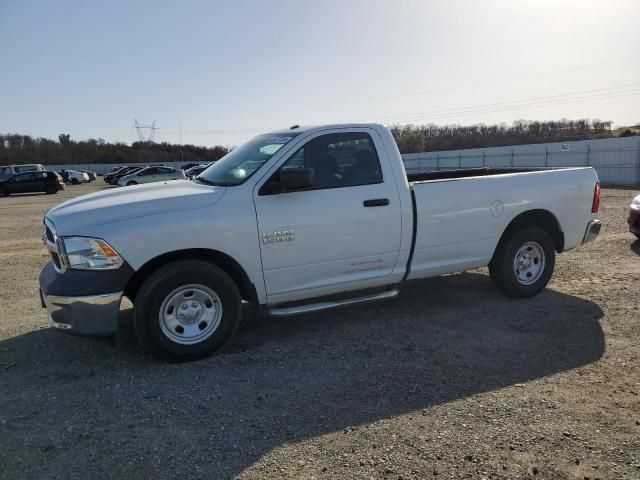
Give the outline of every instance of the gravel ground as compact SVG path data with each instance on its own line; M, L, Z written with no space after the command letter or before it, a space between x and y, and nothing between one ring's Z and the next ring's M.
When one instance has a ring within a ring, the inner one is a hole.
M396 301L286 319L258 319L249 311L238 335L221 354L203 361L179 365L162 364L145 353L133 335L130 308L121 311L121 329L115 341L74 337L48 327L37 293L37 274L48 258L40 242L42 216L48 208L65 199L103 187L98 183L71 187L55 196L29 195L0 199L0 422L0 478L306 478L313 479L359 478L390 479L451 478L640 479L640 353L637 285L640 278L640 243L626 231L627 206L635 192L622 189L603 190L603 233L596 242L559 256L550 288L533 300L508 300L493 288L484 269L409 284Z

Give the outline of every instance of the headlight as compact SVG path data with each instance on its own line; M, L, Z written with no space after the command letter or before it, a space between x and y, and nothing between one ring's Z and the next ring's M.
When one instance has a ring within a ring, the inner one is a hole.
M638 210L640 209L640 195L638 196L636 196L633 200L630 207L633 209Z
M117 269L123 264L123 260L115 250L103 240L94 238L84 237L65 237L63 239L65 262L69 268L85 270L96 270Z

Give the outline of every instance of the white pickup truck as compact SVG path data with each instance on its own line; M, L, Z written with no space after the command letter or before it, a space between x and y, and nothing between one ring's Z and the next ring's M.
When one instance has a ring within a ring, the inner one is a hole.
M553 272L556 254L594 239L599 233L600 186L593 168L540 169L536 170L475 169L406 174L398 148L389 130L375 123L299 128L261 135L232 151L195 178L100 192L70 200L50 210L45 217L45 243L53 258L40 275L41 300L53 326L80 334L107 335L115 333L122 296L133 301L135 329L143 345L156 356L171 361L183 361L208 356L226 343L240 322L242 300L253 303L270 315L292 315L362 302L393 298L405 281L487 266L494 285L511 297L528 297L543 291Z

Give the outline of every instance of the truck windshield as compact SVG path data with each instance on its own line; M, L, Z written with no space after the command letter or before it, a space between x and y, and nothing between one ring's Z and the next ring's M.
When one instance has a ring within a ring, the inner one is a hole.
M235 186L243 183L249 178L280 149L300 133L287 133L278 134L267 134L258 136L246 143L236 148L195 177L196 181L217 186Z

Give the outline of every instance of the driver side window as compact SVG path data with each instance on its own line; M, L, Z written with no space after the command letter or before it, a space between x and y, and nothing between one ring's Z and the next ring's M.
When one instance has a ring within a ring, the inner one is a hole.
M364 185L381 183L383 179L380 163L372 138L366 133L343 133L324 135L311 140L291 156L280 169L290 169L309 168L313 169L315 176L315 182L312 190Z

